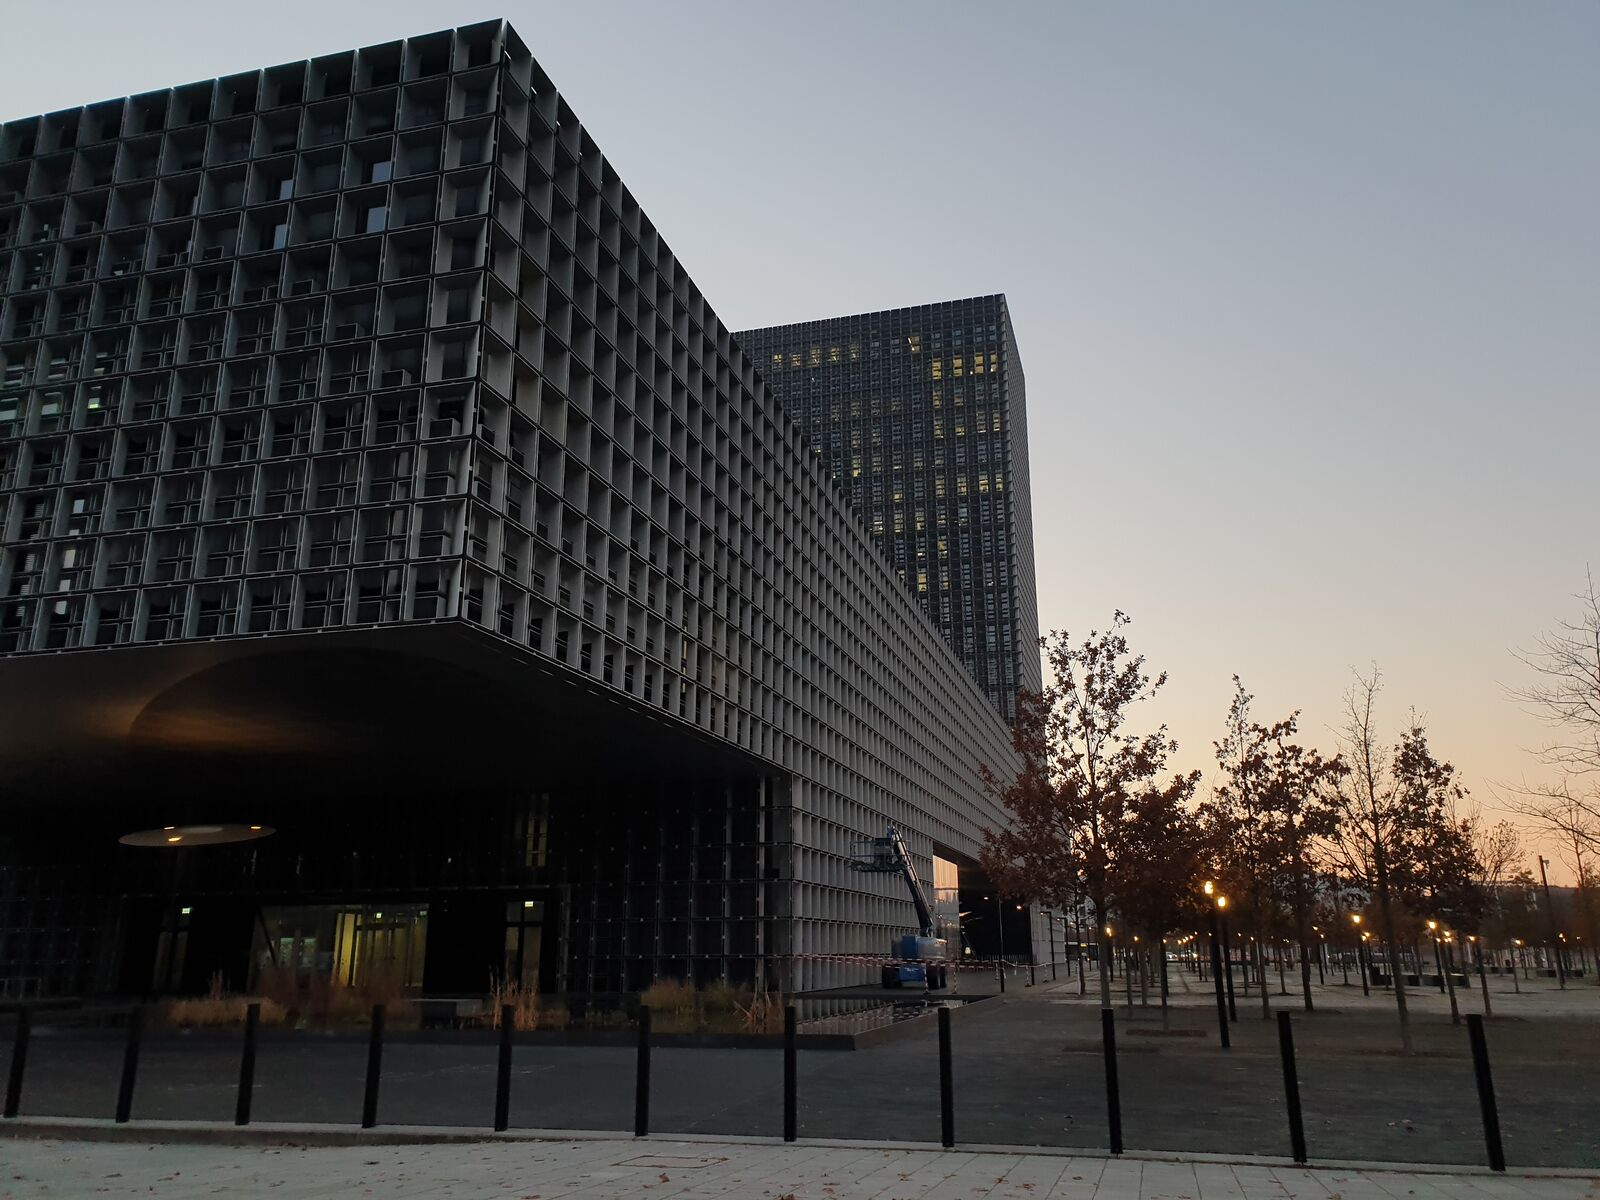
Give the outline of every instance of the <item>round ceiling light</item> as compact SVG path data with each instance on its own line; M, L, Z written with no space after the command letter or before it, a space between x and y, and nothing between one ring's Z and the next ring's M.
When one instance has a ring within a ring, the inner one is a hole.
M174 848L228 844L249 841L269 836L275 832L274 827L255 824L197 824L172 826L139 831L123 835L117 840L122 844L135 847Z

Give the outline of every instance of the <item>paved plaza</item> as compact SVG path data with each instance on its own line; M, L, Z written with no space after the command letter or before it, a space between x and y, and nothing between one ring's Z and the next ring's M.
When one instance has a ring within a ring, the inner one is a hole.
M0 1140L5 1163L0 1200L137 1196L162 1200L238 1197L308 1200L312 1197L380 1197L384 1200L639 1200L1016 1200L1263 1200L1270 1197L1334 1200L1595 1200L1600 1191L1593 1179L1331 1168L1314 1170L1270 1165L1119 1159L1078 1155L824 1145L778 1145L728 1141L607 1139L560 1142L531 1141L330 1147Z

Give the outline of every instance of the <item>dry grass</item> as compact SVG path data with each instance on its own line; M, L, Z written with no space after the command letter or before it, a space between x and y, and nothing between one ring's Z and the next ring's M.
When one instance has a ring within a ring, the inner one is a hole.
M529 1031L541 1028L563 1028L568 1022L569 1015L564 1005L557 1005L547 1009L541 1007L538 991L522 988L517 981L504 981L492 978L488 1001L491 1028L500 1029L503 1007L510 1006L513 1011L513 1029L517 1031Z
M259 1003L261 1007L259 1022L262 1026L282 1024L287 1019L287 1012L280 1004L268 998L244 995L217 996L175 998L167 1000L162 1007L162 1020L168 1026L180 1028L225 1028L245 1025L248 1004Z
M656 980L640 996L641 1005L650 1008L653 1028L661 1032L748 1033L768 1034L781 1032L783 1025L781 997L775 993L734 987L724 983L714 984L698 991L686 980Z
M353 987L329 975L314 974L303 987L294 971L279 966L261 970L258 987L263 996L279 1005L301 1025L319 1027L361 1025L370 1021L373 1004L384 1003L386 1024L391 1027L415 1026L420 1020L416 1007L395 975L378 971Z
M224 1028L245 1025L249 1004L260 1003L259 1024L264 1025L282 1024L287 1019L287 1011L279 1002L267 996L236 995L226 991L221 971L211 976L208 994L203 997L169 998L161 1007L161 1020L168 1026L180 1028Z

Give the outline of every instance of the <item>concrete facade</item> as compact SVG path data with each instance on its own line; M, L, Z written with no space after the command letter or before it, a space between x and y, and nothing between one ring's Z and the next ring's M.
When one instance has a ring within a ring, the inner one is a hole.
M20 823L0 849L0 976L14 992L130 989L128 940L115 932L123 900L142 895L165 946L215 898L251 892L256 908L301 897L439 906L476 888L512 906L561 897L560 948L541 980L562 988L632 987L660 972L796 987L857 981L865 970L829 956L884 952L911 914L894 881L848 870L849 843L898 823L928 876L932 852L967 861L1002 815L982 793L979 767L1012 763L1006 724L887 561L758 373L514 31L493 22L0 125L0 781ZM171 871L113 841L117 831L273 808L277 837ZM349 867L379 792L412 830L363 875ZM349 819L339 861L306 825ZM94 836L65 833L82 795L96 797ZM459 813L459 838L429 826ZM496 864L462 865L492 847Z

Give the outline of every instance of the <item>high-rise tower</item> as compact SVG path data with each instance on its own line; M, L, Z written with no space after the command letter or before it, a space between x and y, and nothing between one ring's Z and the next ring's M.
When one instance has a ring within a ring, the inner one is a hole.
M992 296L745 331L735 335L852 503L905 582L1006 718L1014 718L1016 690L1041 686L1029 479L1024 376L1004 295Z

